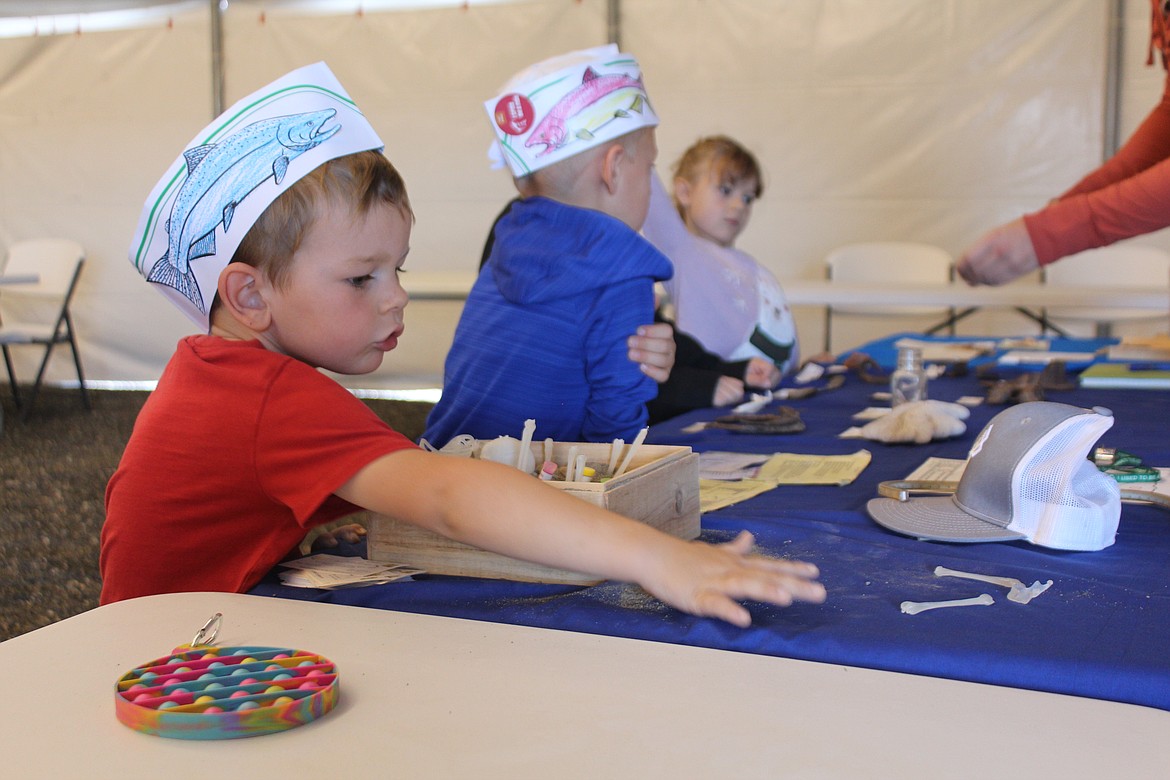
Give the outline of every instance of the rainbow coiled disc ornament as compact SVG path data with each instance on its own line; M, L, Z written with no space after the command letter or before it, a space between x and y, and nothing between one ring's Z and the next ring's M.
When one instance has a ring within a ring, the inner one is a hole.
M307 723L331 711L339 699L339 680L335 664L319 655L301 650L266 647L196 646L182 645L167 656L147 662L120 677L115 688L116 715L121 722L138 731L168 738L209 740L250 737L286 730Z

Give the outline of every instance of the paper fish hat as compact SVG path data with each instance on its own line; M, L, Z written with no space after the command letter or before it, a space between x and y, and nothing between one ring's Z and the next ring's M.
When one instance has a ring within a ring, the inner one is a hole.
M328 160L366 150L383 148L383 143L324 62L293 71L236 103L197 135L156 184L144 206L130 250L130 260L138 271L205 331L209 329L209 309L217 289L218 277L253 224L273 201L299 179Z
M497 96L484 104L496 136L496 149L509 166L514 176L521 177L640 128L657 126L658 118L650 104L636 60L631 55L620 53L616 45L609 45L572 52L537 63L514 76Z

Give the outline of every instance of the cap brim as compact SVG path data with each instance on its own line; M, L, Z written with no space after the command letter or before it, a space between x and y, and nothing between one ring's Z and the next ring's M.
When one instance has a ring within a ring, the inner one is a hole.
M873 520L884 527L898 533L926 540L962 543L992 542L1025 539L1024 535L1006 529L968 514L958 507L950 496L940 497L919 497L905 502L885 497L871 499L865 507Z

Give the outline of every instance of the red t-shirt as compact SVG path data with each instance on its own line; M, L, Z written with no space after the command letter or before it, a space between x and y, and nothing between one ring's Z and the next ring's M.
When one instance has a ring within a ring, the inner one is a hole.
M138 418L119 465L106 490L106 518L101 537L102 604L156 593L194 591L246 591L300 543L307 529L361 509L331 494L362 468L384 454L416 446L379 419L366 405L330 378L299 361L264 348L258 341L232 341L213 336L194 336L182 340Z
M1056 201L1039 211L1025 216L1024 221L1040 264L1045 265L1065 256L1170 226L1170 75L1168 71L1168 80L1161 100L1125 144L1102 166L1085 177ZM1170 26L1160 0L1151 0L1152 12L1149 64L1153 63L1155 50L1161 54L1164 67L1170 68Z

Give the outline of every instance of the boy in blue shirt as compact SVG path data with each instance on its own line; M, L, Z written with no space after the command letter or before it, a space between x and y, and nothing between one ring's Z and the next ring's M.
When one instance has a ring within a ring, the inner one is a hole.
M539 63L514 77L501 95L485 103L498 143L522 197L496 225L494 246L469 296L446 361L443 394L430 416L424 438L439 448L461 433L482 439L521 433L525 419L536 419L538 437L564 441L632 440L647 421L646 403L656 396L657 385L626 357L626 339L654 317L654 283L673 274L669 260L638 234L648 210L650 178L657 151L654 130L658 120L648 101L637 63L612 45L572 53Z

